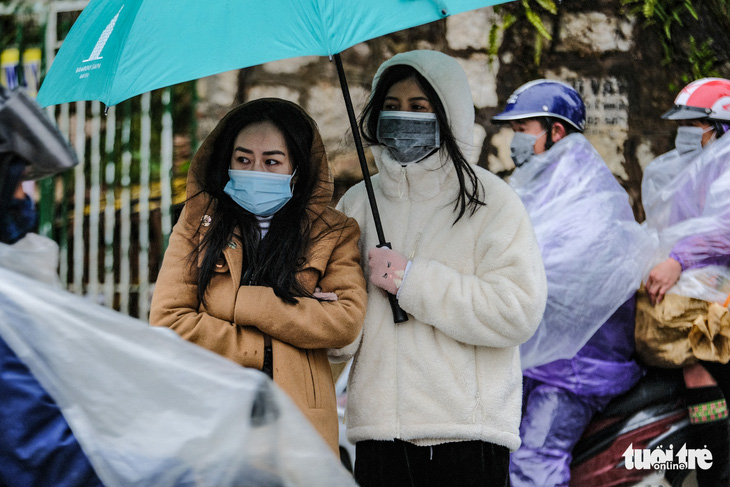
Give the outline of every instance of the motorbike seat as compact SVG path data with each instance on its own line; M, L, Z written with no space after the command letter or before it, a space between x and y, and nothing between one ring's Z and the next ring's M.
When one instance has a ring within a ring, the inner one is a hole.
M624 416L653 404L681 399L685 391L682 369L675 369L648 367L645 375L627 392L611 400L601 413L595 417L602 418Z

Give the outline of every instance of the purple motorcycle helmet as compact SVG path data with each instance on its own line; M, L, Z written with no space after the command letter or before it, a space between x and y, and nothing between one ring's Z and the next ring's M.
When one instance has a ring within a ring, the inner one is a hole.
M508 99L504 111L492 117L492 121L499 122L508 122L512 120L531 118L553 117L568 123L580 132L584 131L586 120L586 110L584 102L578 92L568 84L559 81L544 79L539 79L527 83L518 88Z

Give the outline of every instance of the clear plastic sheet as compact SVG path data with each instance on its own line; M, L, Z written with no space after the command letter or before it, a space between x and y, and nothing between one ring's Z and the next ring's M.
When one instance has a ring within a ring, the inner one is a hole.
M693 159L682 158L676 151L669 152L652 161L645 170L642 185L642 196L646 217L643 226L654 242L651 263L646 272L645 280L653 266L667 259L671 252L686 265L678 282L667 292L675 294L723 304L730 293L730 268L726 265L730 260L730 136L725 135L706 148Z
M23 361L59 406L93 467L106 486L326 486L357 485L332 452L283 391L259 371L245 369L213 353L183 340L167 329L150 328L146 323L97 305L51 285L44 284L5 268L3 261L11 256L10 246L5 246L0 263L0 335Z
M626 192L617 181L600 156L582 134L575 133L561 140L545 153L532 157L527 163L514 171L509 182L521 198L531 218L541 250L548 281L548 299L542 321L535 335L520 347L523 370L561 359L571 359L607 319L639 288L651 242L635 219Z
M55 241L34 233L29 233L11 246L0 242L0 267L18 272L38 281L50 284L54 284L60 287L61 283L57 273L59 261L59 248Z

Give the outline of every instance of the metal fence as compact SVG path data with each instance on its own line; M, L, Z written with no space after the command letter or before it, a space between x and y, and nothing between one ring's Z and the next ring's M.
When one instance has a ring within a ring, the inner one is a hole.
M51 199L52 213L41 231L57 240L61 248L60 275L70 291L84 295L122 312L146 319L149 308L150 289L172 225L172 119L170 113L170 91L161 93L162 115L159 121L160 134L156 157L153 157L151 104L152 94L148 93L119 107L111 107L104 115L99 102L83 102L57 107L54 113L61 131L68 136L81 162L72 173L61 177L41 194L41 205ZM134 112L135 104L139 105L138 116Z
M107 109L99 101L65 104L49 107L47 111L78 156L80 163L73 171L38 182L36 187L40 213L40 233L57 241L61 250L59 272L62 281L68 290L120 311L146 320L153 286L173 223L175 204L180 204L184 189L184 167L173 167L173 125L171 89L164 89L142 95ZM50 65L73 18L89 2L71 1L26 3L12 11L0 11L1 16L31 16L44 33L42 64ZM37 46L0 46L9 61L3 65L3 81L6 85L25 84L32 95L39 80L31 78L33 70L27 68L36 58L27 54ZM64 29L59 27L64 19L69 25Z

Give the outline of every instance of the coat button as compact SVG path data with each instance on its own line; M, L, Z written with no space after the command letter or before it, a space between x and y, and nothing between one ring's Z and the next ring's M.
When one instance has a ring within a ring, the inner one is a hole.
M211 216L206 214L201 219L201 225L207 227L211 225L212 220Z
M228 243L228 247L232 249L236 249L237 248L237 244L233 241L229 241Z

